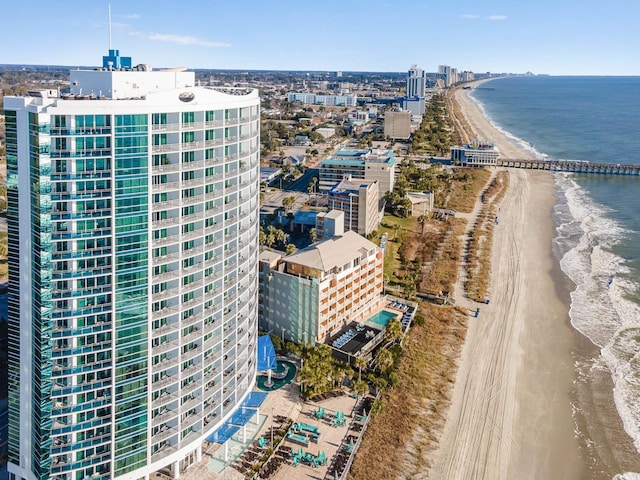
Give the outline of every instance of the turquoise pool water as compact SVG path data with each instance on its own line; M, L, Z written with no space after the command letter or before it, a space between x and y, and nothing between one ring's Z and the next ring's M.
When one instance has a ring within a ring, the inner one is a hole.
M282 375L286 369L287 373L284 378L279 378L272 377L273 386L269 387L264 386L268 379L268 375L258 375L256 381L258 388L263 391L271 391L276 390L287 384L291 383L296 374L297 368L292 362L277 360L277 368L273 372L273 373Z
M388 324L389 320L397 316L397 313L392 312L385 310L383 310L370 317L367 321L383 329Z

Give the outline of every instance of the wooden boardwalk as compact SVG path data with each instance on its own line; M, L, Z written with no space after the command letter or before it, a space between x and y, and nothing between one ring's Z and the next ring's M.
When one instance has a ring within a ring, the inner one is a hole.
M594 163L586 161L568 160L542 160L520 159L504 159L498 158L497 163L498 166L513 168L519 168L537 170L545 170L557 172L566 172L609 175L623 175L640 176L640 165L611 164L605 163Z

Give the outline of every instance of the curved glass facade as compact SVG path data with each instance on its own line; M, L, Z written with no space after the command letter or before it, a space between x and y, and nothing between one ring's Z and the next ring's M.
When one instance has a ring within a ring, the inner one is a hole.
M141 478L163 467L184 468L197 456L203 439L228 417L254 385L257 330L257 270L259 198L259 98L256 91L219 91L197 87L182 91L155 93L134 100L42 99L11 99L4 104L9 112L7 151L14 161L9 162L9 225L21 225L16 245L10 245L10 351L10 471L17 478ZM30 359L25 366L24 337L14 331L19 328L30 330ZM29 192L17 188L23 176L28 175ZM25 385L30 385L29 400L25 402ZM17 262L27 254L29 262Z

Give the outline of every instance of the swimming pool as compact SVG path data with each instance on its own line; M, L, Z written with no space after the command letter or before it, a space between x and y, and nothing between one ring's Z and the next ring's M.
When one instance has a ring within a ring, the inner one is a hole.
M382 328L386 327L390 319L397 317L397 313L391 312L386 310L382 310L366 320L378 327Z
M269 387L265 386L265 384L268 380L268 375L258 375L256 381L258 388L263 391L271 391L276 390L287 384L291 383L296 374L297 369L294 363L277 359L277 368L273 371L276 375L286 373L285 378L278 378L272 377L273 386Z

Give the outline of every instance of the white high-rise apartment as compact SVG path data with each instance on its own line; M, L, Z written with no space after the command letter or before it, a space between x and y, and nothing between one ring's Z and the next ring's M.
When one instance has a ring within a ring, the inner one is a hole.
M407 79L407 89L406 96L409 98L415 97L424 98L426 94L426 73L422 69L417 67L416 65L412 65L408 72Z
M131 68L130 59L112 50L100 69L71 72L71 94L61 95L55 90L33 92L24 97L6 97L9 258L9 469L11 479L141 479L166 466L177 477L180 471L201 458L201 441L229 417L254 386L257 330L257 277L259 194L259 98L257 90L204 88L195 85L195 74L179 70L152 71L146 64Z

